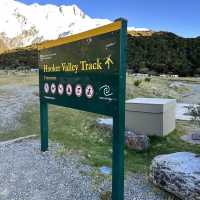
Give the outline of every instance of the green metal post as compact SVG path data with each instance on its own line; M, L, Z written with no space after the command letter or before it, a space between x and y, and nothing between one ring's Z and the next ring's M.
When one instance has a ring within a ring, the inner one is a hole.
M112 171L112 200L123 200L124 198L124 146L125 124L125 95L126 73L126 59L127 37L127 21L123 19L118 19L123 21L122 22L122 27L120 31L120 66L119 87L119 95L118 110L113 117L113 152Z
M41 151L43 151L43 152L48 150L48 104L43 102L40 102L40 118L41 134Z

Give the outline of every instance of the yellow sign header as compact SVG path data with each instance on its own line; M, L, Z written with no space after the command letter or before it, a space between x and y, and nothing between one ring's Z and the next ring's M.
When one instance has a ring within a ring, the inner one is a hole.
M38 44L38 50L46 49L49 48L53 47L58 46L69 43L84 39L100 35L106 33L114 31L121 29L122 25L122 23L119 19L119 21L114 22L110 24L99 27L88 31L82 32L78 34L76 34L66 37L55 40L52 40L44 42L40 44Z

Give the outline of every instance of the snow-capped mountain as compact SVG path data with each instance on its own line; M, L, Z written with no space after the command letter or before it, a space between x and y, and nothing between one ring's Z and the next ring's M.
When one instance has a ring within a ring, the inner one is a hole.
M27 5L17 1L13 0L0 0L0 39L7 40L8 46L13 47L13 46L17 47L30 45L30 44L38 42L45 40L54 39L71 34L77 33L83 31L88 30L95 27L110 23L110 20L104 19L93 19L88 16L81 10L75 5L67 6L57 6L48 4L46 5L41 5L37 4Z
M151 31L149 29L145 28L140 28L132 27L128 27L128 31L140 31L143 32L141 31L146 32Z
M27 5L18 1L12 0L0 0L0 38L8 48L12 48L21 47L29 45L46 40L55 39L68 35L80 32L94 28L103 25L110 23L112 21L105 19L94 19L85 14L84 12L75 5L65 6L66 5L59 6L47 4L48 5L40 5L36 3L35 4Z

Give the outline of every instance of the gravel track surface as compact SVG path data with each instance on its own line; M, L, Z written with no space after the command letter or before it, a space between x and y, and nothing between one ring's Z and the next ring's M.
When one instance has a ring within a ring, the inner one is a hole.
M81 164L81 158L78 154L67 153L64 157L56 156L55 152L60 148L58 144L51 144L48 152L42 153L40 150L40 144L38 140L25 140L23 141L6 145L0 145L0 158L1 162L0 167L0 199L3 200L96 200L100 199L100 193L103 191L109 190L111 186L111 182L106 179L96 186L94 188L95 177L91 175L95 169L87 165ZM159 190L155 190L142 175L129 174L125 183L125 200L162 200L166 199L164 193Z
M0 89L0 132L3 132L10 131L14 130L20 126L18 119L18 118L27 104L30 104L35 103L38 101L38 97L33 93L37 91L37 87L31 86L13 85L9 85L7 86L1 86Z

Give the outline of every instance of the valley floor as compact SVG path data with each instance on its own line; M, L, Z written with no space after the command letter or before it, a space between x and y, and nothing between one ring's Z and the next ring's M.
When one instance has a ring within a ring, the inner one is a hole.
M111 134L109 130L100 129L96 127L96 120L100 115L89 113L53 106L49 106L49 138L52 141L48 153L41 153L40 150L39 140L25 140L20 142L7 145L0 143L0 157L1 161L0 170L0 179L5 181L0 183L0 199L4 200L39 199L53 200L54 199L99 199L106 200L111 188L111 175L106 176L99 173L99 167L103 166L107 166L111 167L112 149L112 142ZM0 76L0 142L28 135L40 135L39 118L38 77L36 74L29 74L11 75ZM181 151L191 151L196 153L200 153L199 146L190 145L180 140L180 137L193 127L190 122L178 121L176 130L168 136L164 138L150 138L151 142L151 148L146 152L140 152L125 150L126 160L126 199L135 200L163 200L174 199L167 194L155 188L149 183L147 178L149 166L152 160L156 155ZM183 101L184 96L193 92L191 86L173 86L171 81L164 79L154 78L149 82L143 81L139 87L135 87L133 78L128 77L127 82L127 98L142 96L157 97L171 97Z

